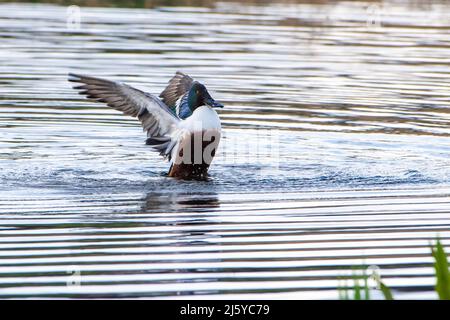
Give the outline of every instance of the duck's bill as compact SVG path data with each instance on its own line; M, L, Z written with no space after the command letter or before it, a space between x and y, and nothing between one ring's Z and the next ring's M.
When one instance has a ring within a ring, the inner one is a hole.
M223 108L224 106L220 103L211 98L212 99L208 99L204 102L209 106L215 108Z

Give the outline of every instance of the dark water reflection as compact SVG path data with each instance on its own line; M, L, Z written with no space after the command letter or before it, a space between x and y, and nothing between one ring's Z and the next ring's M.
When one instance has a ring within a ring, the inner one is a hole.
M220 208L220 204L217 193L202 193L198 195L174 193L159 193L151 192L146 195L145 200L141 209L144 212L150 212L153 210L184 211L192 209L197 210L204 208L209 211L213 210L215 208Z
M373 2L283 1L278 2L162 1L137 2L138 9L129 8L129 2L115 1L112 7L101 8L103 1L81 1L81 26L67 25L67 5L0 3L0 297L163 297L233 297L336 298L338 278L354 265L366 264L381 267L383 278L399 297L434 297L429 241L439 234L445 244L450 245L450 172L449 51L450 7L446 2L394 1ZM214 97L226 105L220 112L224 136L208 182L180 181L166 177L168 166L144 145L145 138L137 122L103 106L83 100L66 82L67 72L75 71L124 81L153 93L159 93L176 70L186 71L207 84Z

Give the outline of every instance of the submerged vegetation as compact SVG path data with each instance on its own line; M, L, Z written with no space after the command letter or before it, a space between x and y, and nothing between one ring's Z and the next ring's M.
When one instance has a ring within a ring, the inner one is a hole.
M381 279L377 273L369 274L368 269L361 267L354 270L352 276L346 279L340 279L340 284L338 288L339 294L339 299L344 300L370 300L371 285L369 285L369 280L375 282L376 288L380 290L385 300L394 300L394 297L389 287L381 281ZM435 245L431 247L431 252L435 263L433 263L436 280L435 290L440 300L450 300L450 274L447 256L442 244L438 238ZM353 285L348 285L350 281ZM356 270L360 270L359 274Z

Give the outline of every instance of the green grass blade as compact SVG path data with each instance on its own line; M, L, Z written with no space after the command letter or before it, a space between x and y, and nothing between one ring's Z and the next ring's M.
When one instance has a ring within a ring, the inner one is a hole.
M344 300L349 300L349 294L347 280L346 280L344 284Z
M384 284L381 280L377 280L378 284L379 287L386 301L387 300L394 300L394 298L391 291L389 287Z
M339 300L345 300L345 295L344 290L345 290L342 284L343 280L340 278L338 278L338 294Z
M446 253L439 239L438 238L435 247L431 248L434 259L434 267L436 275L436 285L435 289L438 294L440 300L450 300L450 275L448 262Z
M369 276L366 272L366 269L360 269L355 267L351 276L347 278L343 277L338 277L338 294L340 300L370 300L371 298L369 283ZM385 299L388 300L394 300L391 290L377 277L375 280Z
M359 280L357 276L358 275L354 275L353 277L354 281L354 300L361 300L361 288L359 284Z
M365 273L364 271L364 286L365 300L370 300L370 291L368 281L368 277Z

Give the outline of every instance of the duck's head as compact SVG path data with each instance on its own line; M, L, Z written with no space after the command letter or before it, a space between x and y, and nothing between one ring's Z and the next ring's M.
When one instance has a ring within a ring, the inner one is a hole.
M222 104L214 100L209 93L204 85L200 83L195 81L189 91L188 100L188 104L192 112L197 108L205 105L214 108L223 108Z

